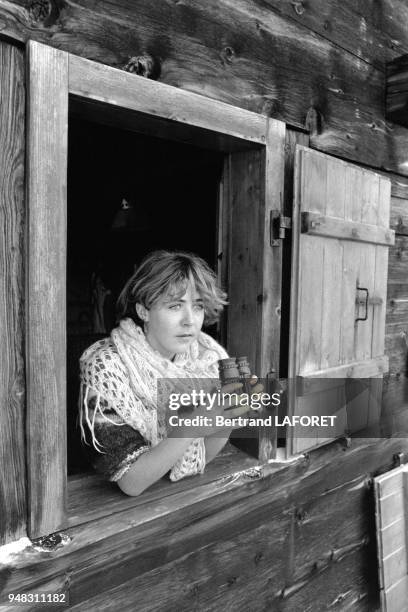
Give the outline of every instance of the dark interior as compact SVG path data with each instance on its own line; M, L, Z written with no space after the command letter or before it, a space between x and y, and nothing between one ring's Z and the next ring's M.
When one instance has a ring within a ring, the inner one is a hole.
M98 339L108 335L115 322L115 301L123 285L145 254L154 249L187 250L200 255L215 269L217 254L216 241L218 189L223 161L223 154L185 144L147 136L91 122L72 114L69 124L68 195L67 333L68 473L73 474L87 469L86 453L82 449L77 423L78 373L78 360L83 350ZM125 198L125 209L119 214Z

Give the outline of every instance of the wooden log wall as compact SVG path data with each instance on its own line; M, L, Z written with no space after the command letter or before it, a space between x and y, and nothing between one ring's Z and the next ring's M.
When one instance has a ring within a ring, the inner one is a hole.
M197 610L216 611L222 609L283 612L320 612L324 610L379 612L379 595L376 560L372 476L393 468L393 454L408 450L408 440L365 440L348 448L340 442L316 451L299 462L263 478L234 487L220 494L220 482L213 485L219 493L197 504L174 511L171 501L149 514L147 508L138 513L130 509L115 522L115 515L109 516L98 526L91 522L70 530L72 542L54 553L30 550L15 555L6 573L0 575L0 605L7 601L7 592L36 592L61 590L69 595L70 610L91 612L115 610L153 612L168 610ZM24 605L27 611L39 608ZM144 513L145 523L139 523Z
M0 0L0 31L21 41L30 37L65 50L117 67L124 67L132 57L149 54L153 59L152 75L164 82L213 97L257 112L267 114L295 126L308 126L311 130L311 145L323 151L372 166L407 174L407 130L385 122L385 62L408 50L408 32L405 27L408 8L403 0L360 1L316 0L209 0L204 4L196 0L163 0L159 2L122 0L72 0Z
M23 245L24 66L22 44L29 38L121 69L131 59L146 54L152 57L151 76L163 82L280 119L294 127L310 129L310 145L324 152L393 174L391 226L397 231L397 241L390 254L386 344L391 370L386 384L388 401L408 402L407 385L408 283L406 271L408 263L408 130L384 120L385 63L408 50L408 8L404 0L209 0L204 3L194 0L15 0L0 0L0 36L15 43L0 45L1 114L0 131L0 165L11 170L0 175L0 229L2 233L0 265L0 341L5 350L0 351L0 460L11 467L0 487L0 515L9 517L1 541L23 536L25 512L24 436L23 333ZM53 570L42 576L40 563L27 570L26 584L72 584L72 602L80 610L87 599L87 610L109 609L109 596L116 608L156 610L163 601L175 609L218 609L224 601L235 602L237 609L274 609L282 611L332 609L377 610L378 604L369 477L379 469L390 469L393 453L403 449L404 442L385 441L344 451L345 461L338 461L339 445L313 453L311 469L292 473L289 487L287 471L271 486L271 482L254 484L252 500L203 510L196 535L189 515L157 530L168 539L153 544L147 539L138 558L131 545L125 558L121 547L112 555L110 550L92 544L94 557L101 555L102 569L77 558L56 565L46 553L41 556ZM97 569L103 581L103 594L90 599Z

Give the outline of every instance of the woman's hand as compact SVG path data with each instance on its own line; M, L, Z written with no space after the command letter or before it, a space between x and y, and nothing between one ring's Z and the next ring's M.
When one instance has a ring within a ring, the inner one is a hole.
M263 390L263 386L257 383L258 378L254 376L250 381L251 388L250 393L243 392L243 383L231 383L223 386L220 390L214 389L213 393L217 400L222 399L213 403L202 404L197 406L192 405L180 408L170 421L169 437L207 437L217 435L221 437L228 437L232 430L243 426L237 421L231 425L222 425L217 417L222 417L230 421L246 415L251 409L250 396L255 393L259 393Z

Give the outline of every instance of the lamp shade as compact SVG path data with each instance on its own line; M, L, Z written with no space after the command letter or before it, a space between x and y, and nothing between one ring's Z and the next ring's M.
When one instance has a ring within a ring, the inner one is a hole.
M115 232L136 232L147 231L150 225L148 217L146 212L141 205L137 205L137 210L125 197L122 200L120 209L116 212L110 229Z

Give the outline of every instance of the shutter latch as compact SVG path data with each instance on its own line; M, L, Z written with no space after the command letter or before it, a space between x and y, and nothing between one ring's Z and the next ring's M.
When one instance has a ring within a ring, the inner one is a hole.
M290 217L283 216L279 210L271 210L270 215L270 244L272 247L280 245L280 241L286 237L286 230L291 229L292 224L291 221L292 221Z

